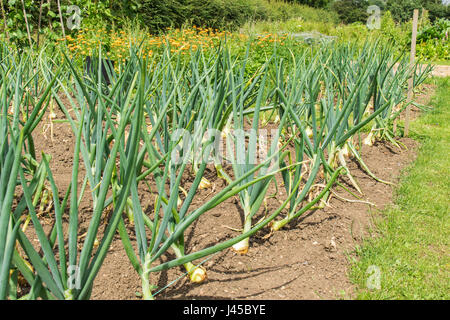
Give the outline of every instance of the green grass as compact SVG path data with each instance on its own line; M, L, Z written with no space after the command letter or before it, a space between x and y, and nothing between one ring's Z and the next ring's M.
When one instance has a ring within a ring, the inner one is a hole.
M357 299L450 299L450 252L449 248L450 234L449 206L450 192L450 77L436 80L438 86L436 94L432 101L433 111L427 113L411 124L411 137L419 141L421 145L417 159L411 167L407 169L397 190L394 204L388 209L376 215L374 237L366 240L356 251L357 255L350 274L351 278L359 287ZM376 266L380 272L380 289L367 289L368 280L375 274L368 271L369 266Z

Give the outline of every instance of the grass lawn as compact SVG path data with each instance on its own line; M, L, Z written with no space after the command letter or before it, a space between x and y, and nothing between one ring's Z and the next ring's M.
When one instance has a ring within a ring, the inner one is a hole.
M426 113L411 124L411 137L419 141L421 145L417 159L404 173L401 183L396 192L395 202L390 208L376 214L375 221L374 237L366 240L356 251L358 259L354 260L350 276L359 287L357 299L450 299L450 293L450 126L450 77L435 80L439 86L432 101L433 111Z

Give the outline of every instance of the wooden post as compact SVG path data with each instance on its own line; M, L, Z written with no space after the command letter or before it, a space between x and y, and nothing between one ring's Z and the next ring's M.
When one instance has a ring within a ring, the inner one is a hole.
M59 12L61 28L62 30L63 38L66 38L65 31L64 23L62 14L60 0L57 0L58 12Z
M37 39L37 48L39 48L39 44L41 28L41 24L43 11L43 1L45 0L41 0L39 14L38 24Z
M412 37L411 46L410 67L412 68L415 62L416 48L417 32L418 24L419 10L415 8L413 18L413 24ZM405 123L405 127L404 136L408 136L409 132L409 128L411 108L410 105L408 105L406 109ZM414 77L412 76L409 80L408 84L408 88L407 103L409 104L410 103L413 97L413 83Z

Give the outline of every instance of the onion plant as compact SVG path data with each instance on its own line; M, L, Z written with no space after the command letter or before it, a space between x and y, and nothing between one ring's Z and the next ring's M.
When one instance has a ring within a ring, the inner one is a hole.
M95 241L98 236L100 224L107 202L107 196L112 190L112 179L116 166L116 160L122 147L121 143L126 127L131 124L134 128L140 128L143 122L143 94L146 68L143 64L131 85L137 94L129 97L116 107L121 109L124 115L115 128L110 112L114 101L103 96L100 87L88 89L86 85L71 62L67 59L73 75L72 80L78 90L75 95L80 114L77 122L70 118L57 92L53 91L53 96L66 114L76 135L76 141L72 179L66 198L61 202L58 196L59 192L48 161L44 159L53 193L55 229L57 236L56 244L44 233L41 223L38 219L30 195L30 185L21 173L21 183L26 201L43 254L42 257L31 244L25 235L19 233L19 240L37 274L27 298L33 299L44 289L47 298L68 299L85 299L90 297L94 280L104 259L122 216L130 191L132 175L135 171L138 153L140 130L134 130L125 142L129 152L120 160L125 163L125 178L118 193L112 198L113 210L110 221L97 248ZM81 252L78 249L80 232L79 227L79 202L78 185L80 154L81 152L87 179L94 182L95 177L100 177L97 185L90 185L90 191L93 201L93 212ZM88 138L91 133L98 134L97 127L102 126L104 130L97 137L94 161L101 164L93 170L93 160L89 153L92 141ZM69 213L68 235L63 234L64 210L68 198ZM89 122L83 121L88 113L96 111L92 117L98 119L98 123L91 127ZM96 104L88 91L93 90L98 98ZM58 248L58 262L52 249L55 244ZM106 141L111 141L112 146L107 145ZM64 88L71 92L72 88ZM65 249L65 241L69 243ZM64 86L60 80L60 86Z
M232 95L233 90L231 69L227 70L225 76L215 75L216 63L204 64L201 71L195 68L192 72L197 73L195 83L188 92L179 87L183 85L182 75L186 72L179 74L177 65L167 65L168 73L175 77L166 77L171 82L161 87L169 90L166 95L162 94L156 99L150 99L146 102L148 114L158 114L158 118L152 120L152 131L142 130L142 136L147 151L148 161L154 165L150 170L146 170L145 174L150 172L156 184L156 197L153 213L149 216L145 214L138 197L138 183L145 175L138 171L131 189L138 253L134 252L128 235L124 227L119 224L119 229L126 252L133 266L142 279L143 298L153 299L150 274L154 272L183 264L192 282L202 282L206 276L206 270L193 264L194 260L223 250L247 238L265 226L280 213L281 209L255 227L249 228L242 235L208 248L188 254L185 253L184 232L202 215L231 197L253 186L270 180L278 171L268 172L264 175L256 173L269 165L277 154L273 153L259 165L254 166L231 182L222 190L198 208L191 208L194 199L200 189L201 182L211 156L213 156L212 147L220 135L210 133L224 125L222 114L228 107L228 101L234 102ZM181 201L179 195L182 189L182 177L189 172L189 166L193 153L200 151L198 166L194 180ZM195 107L197 111L195 117L200 124L197 128L202 138L199 146L189 138L194 126L193 116L188 115ZM158 259L169 250L175 254L175 259L160 265L154 266ZM177 108L168 108L177 102ZM165 119L170 119L171 123L164 124ZM219 89L217 93L212 90L213 86ZM214 79L220 79L219 85ZM184 128L181 131L174 128Z
M345 158L349 152L348 147L354 153L353 136L369 123L378 118L395 103L395 96L390 95L384 96L384 100L376 100L380 88L377 81L381 70L392 68L393 64L390 60L391 56L389 51L381 50L379 42L365 46L360 50L343 57L333 55L339 55L333 51L328 59L336 62L330 63L331 67L323 67L325 91L322 100L326 114L321 115L320 119L326 119L322 124L326 129L326 136L322 146L323 151L326 147L328 151L327 169L332 170L336 167L337 163L345 168L347 176L357 191L362 194L362 191L348 169ZM347 72L344 72L345 76L341 79L334 70L333 66L338 70L342 65L346 65ZM369 103L375 99L378 103L371 109ZM356 157L363 165L367 169L360 156ZM399 78L402 74L396 74L393 79ZM342 63L342 59L350 62ZM372 176L371 172L367 170Z
M30 270L16 249L16 240L24 234L19 228L22 222L21 218L26 208L23 201L19 200L17 206L13 207L16 188L21 180L25 180L24 172L31 176L29 193L31 197L39 187L39 181L38 177L42 171L34 158L34 146L31 134L41 120L49 104L48 96L56 78L50 82L32 110L21 120L22 105L27 96L26 91L30 89L31 79L23 73L29 61L27 56L19 58L17 65L1 64L0 69L0 108L0 136L1 140L0 165L0 204L1 208L0 217L0 299L16 298L17 282L19 270L24 274L29 274Z
M390 58L383 62L377 74L373 75L375 79L374 89L373 104L375 111L390 98L392 97L392 104L382 112L376 119L368 135L363 142L367 145L371 145L377 140L387 140L400 148L399 142L395 140L395 133L393 130L393 124L399 117L401 112L405 110L411 104L421 108L423 107L412 101L406 101L407 97L406 93L409 78L413 77L413 90L423 83L432 70L432 66L428 65L424 68L420 67L422 61L418 61L412 66L410 66L408 57L394 59L391 54ZM394 66L397 64L396 70L394 72ZM386 50L392 49L389 46Z
M286 80L283 75L283 60L277 66L276 78L277 84L276 95L280 114L289 116L285 132L294 137L294 157L290 153L280 159L280 167L289 169L282 171L283 181L287 194L292 195L289 205L288 213L283 219L273 222L271 230L276 231L309 210L325 196L339 176L341 168L332 173L327 185L314 199L301 208L298 208L311 192L314 185L317 181L320 171L323 166L324 156L322 146L325 136L325 127L320 121L320 116L316 115L316 103L321 87L322 72L317 63L318 55L307 63L305 55L294 58L293 64L294 68L289 74ZM307 171L309 171L308 179L304 177ZM300 188L301 183L306 180L305 184Z
M326 48L321 52L308 64L304 64L304 58L300 57L295 61L293 70L286 78L281 75L281 67L277 75L278 87L278 96L283 107L280 111L290 110L292 122L292 132L299 135L295 142L295 153L297 161L303 163L306 155L311 163L309 169L310 174L302 191L292 189L292 183L302 178L302 164L293 170L283 172L285 186L288 192L295 192L298 197L293 197L288 216L284 219L275 223L272 229L277 230L299 215L294 214L299 203L304 200L319 175L321 164L325 181L325 193L318 193L327 199L331 188L337 177L336 172L342 168L357 191L362 192L358 184L349 171L345 157L352 151L370 175L376 178L365 165L353 144L353 136L370 122L379 117L385 111L395 103L394 96L382 96L386 99L379 103L370 111L369 104L373 97L378 95L379 86L377 84L378 75L383 67L388 69L393 66L386 63L390 56L388 51L379 50L379 43L373 45L368 45L359 51L351 47ZM394 81L403 75L395 74ZM320 200L315 198L311 203L316 203ZM376 55L378 59L371 59Z
M227 161L231 162L234 179L239 180L242 176L249 176L239 184L243 185L253 180L261 180L239 193L239 198L243 212L243 234L247 233L252 227L252 219L258 212L265 199L269 187L274 178L272 172L276 171L278 162L277 158L280 154L279 145L281 132L287 118L287 113L282 117L278 129L272 131L271 142L267 143L267 133L261 136L260 125L260 116L261 108L267 99L266 94L266 84L268 76L268 66L270 60L263 65L258 75L249 81L245 81L245 77L246 60L244 60L240 69L236 72L230 73L232 116L233 131L226 135L227 145ZM244 112L246 108L248 94L238 94L246 83L250 83L250 88L255 88L258 83L257 92L257 97L252 109L251 117L252 125L249 133L245 131L246 115ZM249 249L249 237L233 245L233 249L240 254L246 254ZM265 162L265 157L271 157L275 156L273 163L268 163L262 167L259 171L249 175L246 174L257 166L258 161ZM258 152L260 156L258 160ZM231 178L227 178L231 182Z

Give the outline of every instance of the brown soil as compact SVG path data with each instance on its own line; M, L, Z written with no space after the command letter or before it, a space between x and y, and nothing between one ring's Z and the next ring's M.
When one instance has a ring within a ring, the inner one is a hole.
M184 269L179 267L151 275L151 281L160 290L168 286L157 295L157 299L273 299L279 300L351 298L355 288L348 279L349 259L356 245L369 234L373 212L382 209L392 201L394 187L377 182L362 171L356 162L349 160L349 168L364 192L363 200L375 203L375 207L362 203L349 202L333 197L329 206L324 209L308 213L281 231L267 237L267 230L251 237L251 248L247 255L241 256L229 249L215 255L203 264L208 274L207 282L192 285L184 274ZM95 282L92 299L141 299L136 293L141 291L140 279L132 267L125 253L119 236L117 234ZM188 252L196 251L237 235L231 228L241 228L239 203L235 196L204 215L186 233L186 247ZM52 155L51 167L62 197L71 181L74 144L74 137L68 123L55 123L53 127L54 137L52 142L49 129L44 137L42 126L35 130L36 149ZM400 150L387 143L379 143L371 147L363 146L362 151L363 159L375 175L384 180L398 182L402 170L413 161L418 144L410 139L404 138L400 140L408 149ZM283 196L283 186L277 192L273 183L268 194L276 194L267 201L267 213L275 209ZM90 201L85 200L80 209L81 227L86 229L92 210ZM199 207L213 192L209 188L198 193L192 207ZM206 177L211 180L216 191L225 186L210 170ZM154 200L148 191L141 195L144 205L151 205ZM426 104L432 92L431 86L417 99ZM350 194L340 189L335 190L340 196L355 200ZM65 116L57 110L58 120ZM174 257L166 256L159 263ZM344 176L342 183L348 182Z

